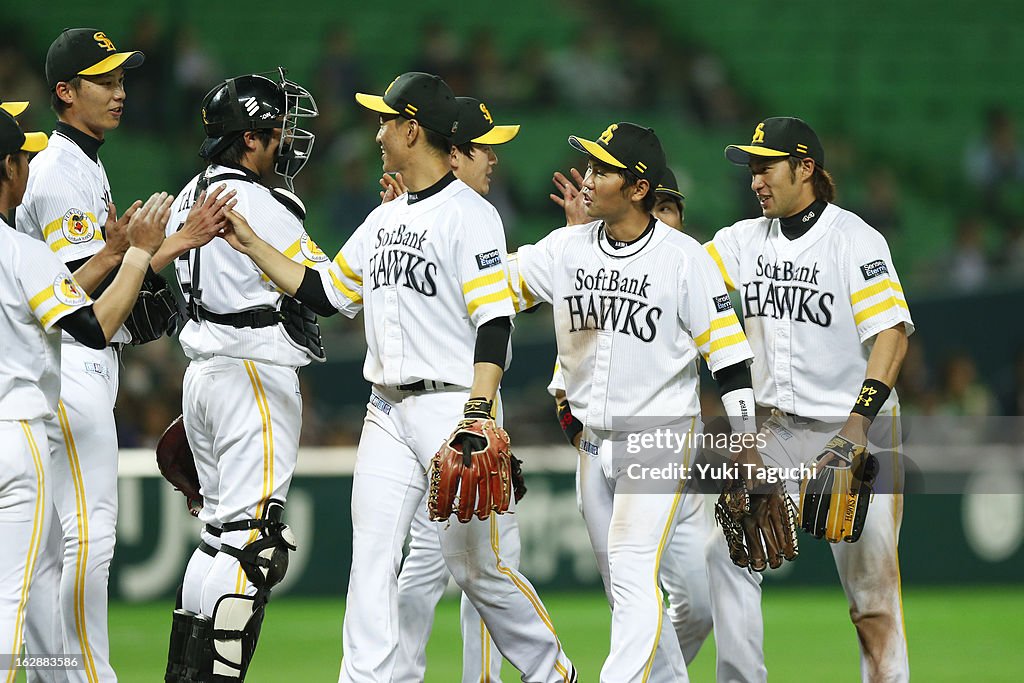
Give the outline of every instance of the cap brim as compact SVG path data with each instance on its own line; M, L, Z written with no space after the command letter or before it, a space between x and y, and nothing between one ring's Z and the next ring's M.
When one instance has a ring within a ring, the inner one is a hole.
M26 110L29 105L29 101L12 101L8 102L4 102L0 105L0 109L2 109L13 117L18 117Z
M471 140L472 144L495 145L506 143L515 138L520 130L520 125L501 125L495 126L485 134Z
M788 152L781 151L760 146L728 145L725 150L725 156L731 162L738 165L744 165L749 163L750 157L775 158L790 156Z
M360 93L356 93L355 98L359 104L366 108L376 112L396 115L400 113L387 105L384 101L382 96Z
M138 67L144 62L144 54L138 51L128 52L116 53L95 64L92 66L78 72L79 76L90 76L106 74L114 70L119 67L123 67L126 69Z
M21 148L22 151L30 152L33 153L41 151L47 147L48 143L48 138L46 134L41 132L27 132L25 135L25 141Z
M680 192L678 190L659 185L655 189L655 194L662 194L670 196L677 199L681 200L685 199L684 195Z
M580 138L576 136L570 136L568 140L569 144L576 149L597 159L607 164L620 168L628 168L621 162L613 156L603 147L595 142Z

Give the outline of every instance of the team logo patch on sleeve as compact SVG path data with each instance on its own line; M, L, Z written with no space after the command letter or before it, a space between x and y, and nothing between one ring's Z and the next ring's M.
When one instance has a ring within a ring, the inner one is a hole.
M62 303L68 306L75 306L83 304L86 300L86 294L69 274L60 274L54 281L53 288L55 297Z
M888 275L888 269L886 263L882 260L876 260L859 267L866 282L882 275Z
M85 211L78 209L71 209L63 216L62 227L63 237L69 242L73 244L79 244L92 240L95 234L95 225L90 217Z
M314 241L310 238L308 234L304 233L300 239L300 250L302 254L306 259L315 263L320 263L328 260L327 256Z
M475 255L479 270L483 270L500 265L501 261L501 257L498 250L492 250L492 251Z
M733 308L732 302L728 294L724 294L713 298L715 306L717 312L721 313Z

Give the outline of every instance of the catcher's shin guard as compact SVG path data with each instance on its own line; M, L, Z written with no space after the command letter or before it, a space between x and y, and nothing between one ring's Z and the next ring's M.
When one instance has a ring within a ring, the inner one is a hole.
M189 628L183 656L181 674L178 680L182 683L208 683L210 679L212 666L212 651L211 644L213 623L210 618L200 614L192 614L189 618Z
M168 659L164 679L165 683L181 683L184 679L184 675L186 666L185 659L186 648L192 628L192 623L195 613L178 608L173 613L168 652Z

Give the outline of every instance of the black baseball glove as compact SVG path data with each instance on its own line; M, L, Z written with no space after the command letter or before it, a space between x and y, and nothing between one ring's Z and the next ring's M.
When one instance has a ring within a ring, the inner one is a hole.
M177 301L166 280L158 274L149 271L145 278L138 297L124 325L132 335L131 344L135 345L144 344L155 340L166 334L173 335L183 318Z

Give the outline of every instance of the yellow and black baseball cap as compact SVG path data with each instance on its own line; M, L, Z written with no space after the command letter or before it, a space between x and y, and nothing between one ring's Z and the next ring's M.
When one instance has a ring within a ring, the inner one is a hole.
M16 117L20 116L27 108L29 106L29 102L25 101L10 101L6 102L0 101L0 109L10 114L11 116Z
M661 179L657 184L655 188L655 193L661 195L667 196L682 202L685 198L679 189L677 180L671 169L666 167Z
M66 29L53 41L47 53L45 71L48 85L52 92L59 82L66 82L77 76L92 76L105 74L119 67L127 69L140 66L144 60L144 53L137 51L119 52L104 32L93 28Z
M728 145L725 150L725 156L731 162L738 165L747 165L752 157L761 158L778 158L790 156L813 159L819 167L825 168L825 159L824 150L818 137L808 124L799 118L791 117L775 117L765 119L756 126L750 145Z
M439 76L421 72L406 72L395 78L385 91L383 96L361 93L355 95L357 102L366 108L380 113L398 115L417 121L420 125L449 139L456 133L458 126L458 108L454 94L446 83Z
M520 125L495 125L493 118L485 104L480 100L469 97L456 97L458 108L458 129L451 141L455 146L470 143L485 145L497 145L506 143L515 138L520 129Z
M667 166L666 158L659 140L652 129L627 122L622 122L609 125L595 142L571 135L568 140L571 146L597 160L615 167L625 169L640 179L647 179L653 187L660 181Z
M46 148L48 141L46 134L39 132L23 132L15 118L10 114L6 108L0 107L0 157L17 151L38 152Z

